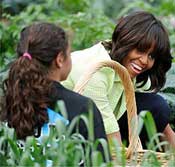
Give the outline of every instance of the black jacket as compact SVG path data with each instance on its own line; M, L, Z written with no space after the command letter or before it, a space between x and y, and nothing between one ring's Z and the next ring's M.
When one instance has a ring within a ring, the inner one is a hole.
M94 128L94 139L103 138L107 140L104 128L102 117L99 110L98 109L95 104L92 100L86 97L67 89L59 83L58 82L54 82L53 85L52 93L51 94L52 102L53 102L50 107L53 109L54 109L55 103L57 100L63 100L65 104L69 121L71 122L73 118L81 114L88 114L89 108L90 105L93 109L93 114L94 120L93 118ZM88 138L88 132L86 126L83 121L80 121L79 129L79 133L85 137L87 140ZM99 145L98 148L99 151L102 152L103 158L104 156L104 152L101 145Z

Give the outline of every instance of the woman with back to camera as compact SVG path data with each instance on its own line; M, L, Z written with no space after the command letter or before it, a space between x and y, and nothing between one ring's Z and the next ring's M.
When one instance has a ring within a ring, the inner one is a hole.
M26 27L21 31L20 38L17 48L17 53L18 57L11 65L8 78L4 81L4 98L5 102L1 119L2 120L7 122L9 126L14 128L18 139L24 139L28 136L35 135L36 130L39 133L44 123L48 123L48 116L47 109L49 106L53 111L57 100L63 100L65 104L68 116L68 120L71 121L77 116L81 114L88 114L89 106L91 102L93 109L94 117L93 121L94 125L94 138L97 139L102 138L106 139L102 118L100 113L95 104L90 99L64 88L59 82L66 79L71 69L71 65L70 48L67 36L63 29L51 23L38 23ZM80 121L79 130L81 135L88 139L88 133L87 128L83 121ZM101 145L99 145L98 149L104 157L104 153Z
M114 30L111 41L103 41L87 49L73 52L72 55L72 70L67 80L62 83L69 89L73 89L83 72L90 68L92 63L108 60L113 60L120 63L122 65L127 69L136 88L136 102L138 113L139 113L143 110L149 110L152 114L156 125L157 131L163 133L166 140L175 148L175 134L169 124L169 119L171 111L167 103L160 95L156 94L164 85L166 80L166 72L171 68L172 58L170 51L170 45L167 31L161 22L151 13L144 11L138 11L121 18L118 22ZM88 83L84 90L83 95L87 96L93 99L102 114L106 132L108 139L115 138L121 143L121 141L128 138L128 134L126 108L124 89L121 81L118 75L110 67L105 67L95 73ZM142 130L140 136L143 146L146 147L146 142L148 141L146 131ZM149 90L153 92L143 92Z

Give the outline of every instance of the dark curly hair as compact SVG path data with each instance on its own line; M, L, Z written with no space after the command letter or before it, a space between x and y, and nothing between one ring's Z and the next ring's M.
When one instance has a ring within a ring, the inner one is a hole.
M3 85L4 93L4 101L3 114L0 119L7 121L9 126L14 128L19 139L25 139L27 136L34 135L36 128L40 128L44 123L48 121L48 116L46 110L49 103L49 93L51 89L52 82L48 79L47 75L50 67L53 61L60 52L63 52L66 56L66 51L68 47L68 40L66 35L63 29L53 24L49 23L37 23L23 29L21 32L20 39L17 47L17 51L18 57L12 64L10 69L8 78L4 81ZM27 58L22 55L26 52L32 56L32 59Z
M151 69L144 72L137 76L137 83L142 83L140 87L144 85L147 81L149 76L151 81L151 85L150 89L158 90L162 88L165 83L166 77L166 72L170 69L172 61L172 57L170 51L170 44L168 35L167 31L161 22L161 21L156 18L150 13L143 11L137 11L139 12L134 12L126 16L119 19L118 23L115 28L112 37L112 41L108 42L103 42L105 47L110 50L111 59L116 61L122 63L123 58L128 55L129 52L134 49L138 49L139 51L144 52L148 51L153 45L154 47L152 54L155 59L155 63Z

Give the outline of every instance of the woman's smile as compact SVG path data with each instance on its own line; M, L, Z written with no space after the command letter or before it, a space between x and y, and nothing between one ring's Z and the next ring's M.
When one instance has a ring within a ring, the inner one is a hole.
M134 73L135 71L136 74L140 74L144 68L143 68L138 65L134 63L130 63L131 67Z
M130 51L127 56L125 56L122 62L122 65L126 67L131 77L132 78L133 78L147 70L149 70L154 65L154 61L155 61L150 54L150 50L147 52L140 52L136 49L134 49Z

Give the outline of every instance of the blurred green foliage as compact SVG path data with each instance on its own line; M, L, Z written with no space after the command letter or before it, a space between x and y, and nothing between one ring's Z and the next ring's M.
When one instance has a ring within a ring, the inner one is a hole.
M19 37L19 33L23 27L32 23L33 22L41 21L46 22L53 22L62 26L68 33L72 42L72 50L80 49L88 47L94 43L101 40L111 38L111 32L113 31L114 25L102 12L98 11L94 11L91 7L91 0L75 0L73 4L70 0L48 0L43 2L39 4L31 3L22 11L17 15L12 16L4 12L1 19L0 28L1 49L0 66L3 67L11 61L11 58L15 56L15 50L17 41ZM5 4L2 8L6 9Z

